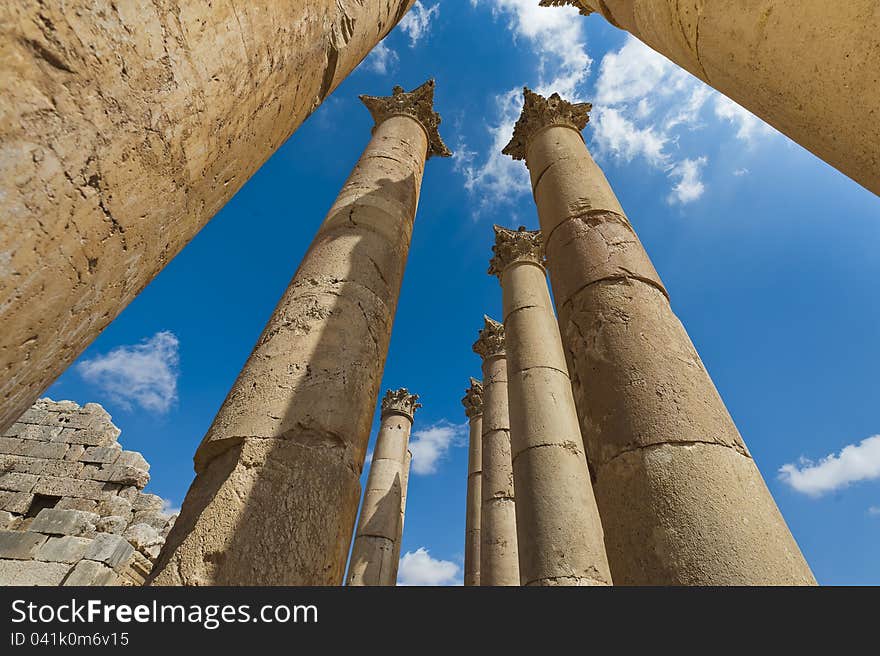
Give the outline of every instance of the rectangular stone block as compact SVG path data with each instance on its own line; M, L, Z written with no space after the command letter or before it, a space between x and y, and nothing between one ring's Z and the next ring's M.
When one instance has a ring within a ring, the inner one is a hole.
M137 524L141 523L152 527L161 532L164 528L169 518L166 516L154 511L139 511L134 514L130 523L133 524Z
M60 500L55 506L56 509L75 510L90 512L97 512L96 509L98 502L94 500L90 499L72 497L68 497Z
M17 437L20 432L25 429L29 425L17 422L6 429L2 434L3 437Z
M19 423L28 424L45 424L50 417L48 412L44 409L37 407L30 407L18 420Z
M75 510L61 510L53 508L47 508L40 511L30 526L28 530L38 532L56 535L83 535L95 532L95 525L99 518L98 514Z
M5 454L51 459L63 459L68 447L67 444L56 442L39 442L32 440L24 440L16 438L12 438L0 437L0 453Z
M111 585L115 584L117 580L117 576L112 569L101 563L90 560L81 560L74 568L63 582L63 586L96 586Z
M57 586L61 584L70 569L70 565L62 563L56 563L36 561L6 560L0 560L0 586Z
M42 561L70 563L71 564L79 561L82 559L92 543L91 539L73 536L64 536L62 537L50 537L38 550L36 554L36 559Z
M158 512L162 510L164 506L164 500L160 497L154 494L146 493L139 493L133 502L132 505L133 510L137 511L148 510Z
M50 441L55 437L60 434L62 430L62 426L45 426L33 424L24 424L22 430L18 431L17 438L34 441Z
M114 569L117 569L126 565L131 557L135 550L133 546L121 536L107 533L99 533L95 537L85 554L85 558L103 563Z
M15 472L7 472L5 473L0 473L0 490L20 492L31 492L38 481L39 477L35 475Z
M121 453L121 448L117 445L108 447L87 447L79 458L81 462L94 463L111 464L115 462Z
M113 432L102 428L98 429L64 428L61 433L53 438L53 441L62 443L77 444L88 446L110 446L115 440L115 436Z
M99 501L109 496L109 493L115 492L115 488L106 487L109 485L98 481L81 480L48 476L43 476L32 489L32 493L66 497L80 497Z
M128 466L116 464L102 466L86 465L81 473L81 477L93 480L117 483L121 485L133 485L139 488L143 488L149 481L149 475L144 471Z
M23 514L27 512L34 498L33 494L28 493L0 491L0 510L4 510L10 512L18 514Z
M131 451L122 451L118 457L115 464L119 465L123 465L136 468L145 472L149 470L150 466L140 453Z
M0 530L0 558L26 560L32 559L41 545L46 542L47 536L36 533L21 531Z
M122 535L129 524L128 517L111 515L102 517L99 519L96 525L96 530L100 533L107 533L119 535Z
M86 449L83 445L75 444L73 445L69 445L67 452L65 453L64 460L69 461L78 461Z
M77 477L84 464L77 462L70 462L63 460L54 460L4 454L0 456L0 471L14 472L41 475L48 475L64 477Z
M140 491L137 487L133 486L127 486L125 487L117 486L118 491L117 495L133 503L134 506L135 501L140 493Z
M103 516L109 516L107 515L130 517L132 510L132 504L126 499L118 496L114 496L100 502L97 506L97 513Z

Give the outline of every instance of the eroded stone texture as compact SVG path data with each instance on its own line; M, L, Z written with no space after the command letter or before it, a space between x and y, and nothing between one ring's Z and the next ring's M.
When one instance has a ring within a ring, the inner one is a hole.
M628 32L775 127L796 142L876 194L880 194L880 7L876 0L853 0L830 4L825 0L767 0L763 1L719 0L682 2L678 0L540 0L543 6L569 4L579 7L582 14L600 13L612 24Z
M0 438L0 507L0 572L0 585L141 585L175 520L164 512L162 498L141 491L149 478L149 465L138 452L123 450L117 439L121 431L112 423L110 415L99 405L91 403L81 407L73 402L42 399L15 421ZM148 523L155 539L148 546L130 538L130 532Z
M417 396L404 389L388 391L382 402L381 423L371 464L351 556L347 584L353 586L394 586L396 581L402 531L406 481L408 474L407 462L408 446L415 411L419 406Z
M464 586L480 586L481 505L482 501L482 440L483 386L481 381L471 378L469 386L462 401L469 424L469 446L467 492L464 570Z
M511 452L516 500L516 524L521 585L559 586L610 585L611 577L604 546L602 527L591 484L561 339L546 280L543 241L540 231L512 230L495 225L496 238L489 273L498 276L502 286L509 403Z
M9 426L185 245L400 20L414 0L299 0L253 3L231 0L209 3L72 1L61 4L30 1L0 4L0 191L0 326L0 431Z
M814 584L813 577L684 328L671 310L666 291L601 170L589 155L580 132L588 121L588 104L569 104L556 94L546 99L526 89L523 113L505 153L527 160L543 233L562 339L604 532L609 563L615 584Z
M365 99L376 120L373 136L337 198L195 456L196 477L156 568L153 583L167 585L253 584L341 585L361 493L359 482L413 226L424 166L428 153L447 153L433 127L440 121L431 107L433 80L407 94L397 87L392 97Z
M408 483L411 470L411 465L413 456L412 451L408 449L405 458L402 475L402 481L399 528L394 546L394 556L392 562L394 569L393 579L396 586L397 582L405 520L408 489Z
M480 586L520 586L517 543L516 512L511 454L507 370L503 325L485 316L484 327L472 349L482 358L483 388L483 413L481 429L481 496L480 523Z

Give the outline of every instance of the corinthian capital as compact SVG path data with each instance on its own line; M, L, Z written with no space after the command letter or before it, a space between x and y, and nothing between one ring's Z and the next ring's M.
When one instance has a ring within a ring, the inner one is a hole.
M433 108L434 88L435 84L433 78L408 93L401 86L395 86L391 96L379 97L364 95L358 96L370 112L377 126L392 116L407 116L417 121L424 129L428 139L428 148L427 157L435 156L448 157L452 154L442 140L439 133L440 116Z
M465 414L469 419L482 414L483 410L483 386L481 381L471 377L470 380L470 387L466 390L464 398L461 401L465 409Z
M562 6L569 5L575 7L579 10L580 14L586 16L597 10L587 5L587 0L540 0L539 5L543 7L558 6Z
M384 416L392 413L401 414L407 417L412 421L416 410L422 406L418 403L419 395L410 394L406 388L401 388L397 390L387 390L381 405L381 415Z
M511 230L494 224L495 238L495 244L492 248L494 256L490 261L489 274L498 276L500 280L504 270L515 262L530 262L544 267L544 251L543 236L541 231L528 231L523 225L517 230Z
M479 332L479 337L473 346L473 351L479 355L484 359L497 355L504 354L505 350L504 333L504 327L502 323L495 321L487 316L484 316L484 326Z
M579 132L585 127L589 120L589 113L592 107L591 103L571 103L562 99L556 92L547 99L525 87L524 92L524 104L522 112L514 128L513 137L502 152L517 160L525 159L529 141L535 133L546 127L553 126L563 126L570 127Z

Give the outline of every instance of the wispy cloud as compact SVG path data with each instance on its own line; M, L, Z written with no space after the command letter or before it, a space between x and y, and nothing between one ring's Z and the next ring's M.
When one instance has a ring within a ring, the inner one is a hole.
M418 0L400 22L398 27L409 36L410 42L410 47L415 47L421 39L429 34L432 20L437 18L439 14L439 4L435 4L427 8Z
M797 491L812 497L819 497L827 493L846 487L851 484L880 478L880 434L866 438L857 444L846 445L838 454L830 454L817 462L801 457L798 462L783 465L779 470L780 479Z
M375 47L361 65L364 68L380 75L386 75L394 70L400 58L395 51L386 45L384 40Z
M439 462L448 454L449 449L454 445L463 444L467 431L467 424L454 424L445 420L442 420L436 424L414 431L410 443L410 449L412 453L411 469L415 474L426 475L436 473Z
M707 163L708 159L704 156L694 159L686 158L676 163L670 170L669 176L677 180L667 200L672 204L685 204L696 200L702 196L705 190L705 186L701 180L701 170Z
M175 504L171 499L163 498L163 503L161 511L167 515L178 515L181 509L179 505Z
M868 514L872 516L880 516L880 506L870 506L868 509Z
M407 552L400 560L398 574L398 584L402 586L442 586L461 585L460 568L456 563L449 561L432 558L427 548L421 547L414 552Z
M80 362L75 368L85 381L96 386L99 390L127 409L137 405L146 410L162 414L167 413L177 399L177 382L179 375L179 340L172 332L162 331L136 345L120 346L105 354Z

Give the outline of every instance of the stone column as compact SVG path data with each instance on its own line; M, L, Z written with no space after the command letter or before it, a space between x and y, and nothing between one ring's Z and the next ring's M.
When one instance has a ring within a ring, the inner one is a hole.
M880 122L877 117L880 95L877 73L880 68L880 8L876 0L849 0L832 4L825 0L718 0L682 2L678 0L541 0L542 6L568 4L579 7L584 15L595 11L747 109L820 158L876 194L880 194Z
M395 551L393 561L393 571L392 584L396 586L400 560L400 555L402 547L402 541L405 519L408 490L408 482L411 468L412 456L412 452L408 449L406 453L403 469L400 511L400 519L399 528L395 545Z
M407 94L397 86L392 97L361 97L376 121L373 136L340 193L195 456L196 478L188 493L155 571L155 583L202 585L341 585L360 498L359 482L413 226L425 160L432 155L449 155L438 134L439 117L433 110L433 80Z
M482 428L483 406L483 384L471 377L470 384L462 401L469 421L469 448L467 490L465 546L464 567L464 586L480 586L480 545L481 521L480 514L482 499Z
M484 393L483 398L481 479L480 542L480 586L519 586L520 582L517 547L516 518L512 464L510 450L510 427L508 409L507 372L503 325L485 316L485 324L473 349L483 360L482 368Z
M0 4L0 214L0 419L0 432L10 425L165 266L402 18L414 0L294 0L286 2L197 2L175 3L122 2L96 9L90 0L71 0L63 3L7 2Z
M684 328L671 309L665 289L601 170L593 162L580 133L588 121L589 103L571 104L554 95L547 99L526 89L524 110L505 153L527 162L546 244L547 259L572 386L605 535L607 554L615 584L814 584L811 573Z
M396 582L404 511L408 445L415 410L420 407L417 397L403 388L393 392L389 390L382 402L381 423L374 451L350 562L347 584L353 586L393 586Z
M489 273L498 276L502 286L509 402L511 451L516 501L516 522L521 585L567 586L608 585L611 581L599 515L591 484L561 339L546 280L542 234L521 228L517 231L495 226L495 243Z

